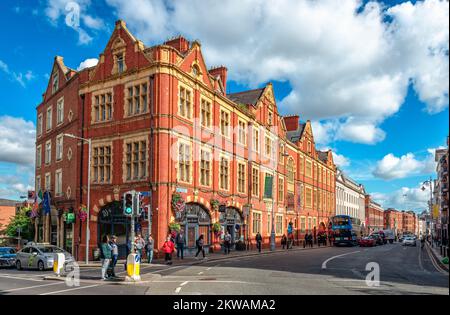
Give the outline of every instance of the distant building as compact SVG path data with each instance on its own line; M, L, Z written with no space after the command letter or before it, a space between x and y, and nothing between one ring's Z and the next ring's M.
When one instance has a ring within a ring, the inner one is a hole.
M371 196L366 194L365 199L365 206L366 226L368 230L369 234L371 232L380 230L384 228L384 210L381 205L372 200Z
M393 230L396 236L397 235L403 233L403 219L402 212L392 208L388 208L388 209L384 211L384 228L387 229Z
M438 213L433 213L433 218L436 222L434 233L442 246L441 252L445 255L448 248L448 218L449 196L449 177L448 168L449 162L448 141L449 141L447 136L447 148L435 150L435 160L437 164L436 168L437 178L435 182L435 189L434 193L435 202Z
M356 182L351 178L346 175L341 169L337 169L336 178L336 214L347 215L360 220L362 227L365 227L366 220L365 205L365 190L363 185Z
M4 199L0 199L0 236L4 235L3 234L3 231L10 222L12 218L15 215L16 211L16 205L17 201Z

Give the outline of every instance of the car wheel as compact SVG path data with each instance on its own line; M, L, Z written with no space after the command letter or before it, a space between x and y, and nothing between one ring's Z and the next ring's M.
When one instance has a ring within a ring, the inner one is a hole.
M21 262L18 260L17 259L15 266L16 264L16 269L18 270L22 270Z
M45 269L45 267L43 261L40 260L38 263L38 270L40 271L44 271Z

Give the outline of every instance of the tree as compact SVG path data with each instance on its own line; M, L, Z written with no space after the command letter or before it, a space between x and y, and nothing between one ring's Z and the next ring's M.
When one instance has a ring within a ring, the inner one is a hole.
M19 233L16 231L20 228L21 232L20 233L21 238L30 240L33 239L34 234L33 227L31 220L29 216L29 212L31 209L27 207L22 207L15 216L11 219L10 223L6 227L5 234L10 237L17 237Z

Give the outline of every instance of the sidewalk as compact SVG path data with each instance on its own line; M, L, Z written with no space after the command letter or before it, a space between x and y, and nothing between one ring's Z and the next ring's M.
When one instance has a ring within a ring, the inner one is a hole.
M173 262L172 266L181 265L185 265L200 264L206 261L216 261L234 258L237 257L245 257L259 255L267 255L275 253L285 252L290 251L309 250L326 248L331 246L324 246L318 247L317 245L312 248L303 248L303 246L295 246L288 250L280 248L275 249L275 251L271 251L268 249L263 249L260 254L256 249L241 251L232 250L230 254L225 255L223 252L218 252L207 254L205 260L199 255L198 259L192 256L185 256L184 259L178 259L176 256L176 250L173 254L172 262ZM99 261L90 262L87 266L84 260L78 262L80 268L94 268L96 267L101 268L101 262ZM166 264L165 263L164 259L160 258L161 259L153 259L152 264ZM144 258L141 264L143 266L147 266L152 265L147 263L145 257ZM126 260L119 260L117 263L118 266L125 264Z
M440 268L447 272L449 272L449 265L443 263L443 259L446 257L441 256L440 251L440 247L433 246L433 248L427 240L426 244L429 251L433 257L432 256L433 259Z

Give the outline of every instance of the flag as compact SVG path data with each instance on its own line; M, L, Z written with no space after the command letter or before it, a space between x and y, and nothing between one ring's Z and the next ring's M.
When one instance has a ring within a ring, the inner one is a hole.
M49 214L51 210L51 205L50 207L51 201L50 192L46 191L44 194L43 206L44 212L45 214Z
M40 191L38 192L36 198L37 196L37 203L40 204L43 200L43 195L42 190L38 190Z

